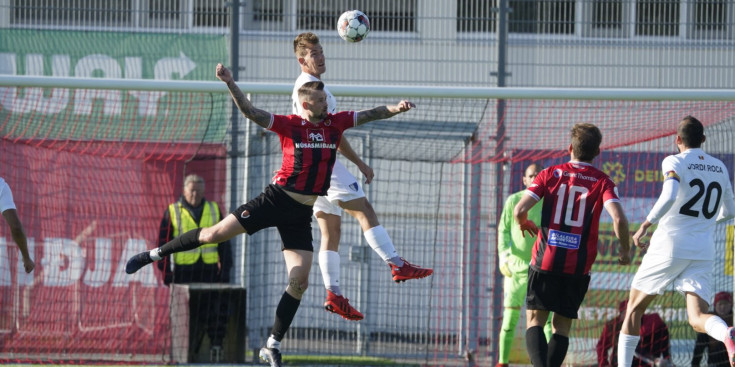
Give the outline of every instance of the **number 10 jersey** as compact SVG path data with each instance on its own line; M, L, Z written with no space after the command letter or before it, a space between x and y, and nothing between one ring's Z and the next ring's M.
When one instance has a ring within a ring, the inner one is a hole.
M597 255L599 219L604 205L608 202L620 202L614 182L606 174L587 163L574 161L566 163L549 167L540 172L526 192L538 200L544 198L541 215L540 232L534 246L530 265L537 271L571 275L588 275Z

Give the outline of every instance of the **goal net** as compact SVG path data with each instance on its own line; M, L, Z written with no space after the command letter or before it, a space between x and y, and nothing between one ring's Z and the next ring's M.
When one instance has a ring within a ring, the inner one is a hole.
M124 264L130 256L156 245L161 218L168 205L180 196L184 175L195 172L206 179L208 198L222 202L226 188L226 149L224 143L229 103L224 94L72 88L26 88L4 87L0 89L0 147L3 162L0 174L9 184L29 241L29 247L37 268L30 274L24 273L15 244L6 225L2 226L0 238L0 359L16 361L99 360L165 361L170 353L169 293L151 266L132 276L124 273Z
M571 97L548 91L508 89L507 99L495 90L442 89L443 97L427 87L396 90L383 88L382 96L368 87L334 88L340 110L359 110L409 99L418 105L413 111L346 131L346 138L376 173L374 181L363 188L401 256L413 263L435 269L432 277L394 285L387 266L368 248L357 221L343 214L341 245L341 288L351 304L366 315L361 322L349 322L323 310L325 294L315 255L308 290L283 345L285 356L302 354L352 357L367 356L429 364L459 365L469 356L482 366L496 362L499 327L502 315L502 277L497 271L497 220L506 196L522 189L521 174L532 161L547 166L568 160L569 129L576 121L595 123L603 132L602 154L593 162L616 182L633 230L643 220L661 191L661 159L674 152L675 124L686 115L694 115L706 125L704 150L726 162L732 180L735 133L735 96L706 98L694 91L675 97L653 91L626 100L614 91L583 91ZM176 341L182 318L174 314L176 299L154 266L130 276L123 273L124 263L133 254L156 246L161 218L168 205L179 197L184 176L193 172L205 178L207 199L217 201L225 214L231 210L229 198L251 199L263 190L282 161L278 136L240 119L236 146L231 145L230 99L224 88L212 90L212 83L200 83L205 92L125 87L101 84L95 87L23 86L22 79L0 79L0 144L3 159L0 174L10 185L38 268L25 275L7 226L0 227L0 360L30 362L65 361L180 362L182 344ZM228 324L229 330L239 330L247 340L230 351L242 360L266 341L287 278L277 231L270 229L234 239L234 265L230 283L247 288L246 325ZM642 253L636 253L633 266L619 266L617 245L608 216L602 215L599 250L589 290L572 331L567 364L596 365L595 348L605 322L617 315L617 304L625 298ZM649 309L659 313L669 327L671 351L677 365L691 361L695 335L686 320L684 299L669 288ZM732 290L733 227L731 222L716 227L717 256L713 274L715 292ZM290 114L290 84L266 91L242 83L256 107L278 114ZM528 364L520 321L510 363ZM315 252L320 247L317 221L312 222ZM238 177L230 177L232 158L237 158ZM362 181L360 172L348 162L347 167Z
M734 104L728 101L658 100L653 91L648 100L590 99L532 99L410 98L417 103L417 109L385 121L374 122L345 133L369 160L377 175L374 183L365 186L371 202L400 253L410 261L435 268L434 277L394 286L382 261L370 251L359 261L343 262L341 286L346 296L357 300L355 307L367 314L363 327L337 321L321 310L322 284L318 272L312 277L309 307L308 316L296 320L290 342L306 348L313 337L343 342L328 325L335 323L340 331L350 330L356 344L332 343L327 349L336 353L367 350L380 355L406 355L442 364L470 357L492 367L498 352L498 336L502 314L502 277L497 271L497 220L507 195L523 189L521 178L526 167L534 162L546 167L568 161L569 131L575 122L591 122L603 132L602 154L593 162L616 182L633 231L645 218L660 193L662 181L661 162L665 156L676 153L675 130L681 118L690 114L705 122L707 139L703 149L724 161L733 176ZM643 255L638 250L632 266L617 266L619 251L609 216L602 214L598 254L589 291L573 328L566 364L581 365L597 364L596 348L605 322L618 315L618 304L627 298L632 277ZM658 312L669 328L671 353L677 365L690 362L696 336L687 322L684 298L670 288L651 305L650 312ZM719 225L715 236L718 255L713 272L714 291L732 291L733 223ZM361 109L399 101L397 97L339 99L339 109ZM365 248L359 227L347 216L343 216L342 245ZM522 316L511 355L511 364L530 364L525 348L525 324ZM268 337L269 316L278 299L268 296L260 332L250 329L256 344ZM262 96L254 102L274 111L288 105L285 98ZM251 297L261 291L251 283ZM353 254L342 247L343 259ZM271 247L256 251L271 252Z

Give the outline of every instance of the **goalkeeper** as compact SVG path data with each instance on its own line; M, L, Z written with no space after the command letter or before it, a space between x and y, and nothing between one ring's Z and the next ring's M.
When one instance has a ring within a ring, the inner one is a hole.
M514 208L523 196L525 189L510 195L505 203L498 226L498 245L499 267L500 271L504 277L504 300L503 305L504 309L501 329L499 337L499 354L497 367L507 367L516 327L518 323L522 306L525 302L527 290L528 272L531 254L536 237L532 236L523 237L520 227L514 223L513 212ZM543 168L535 163L528 166L525 171L522 180L523 184L527 188L531 185L535 177ZM539 227L542 205L534 205L528 213L528 217ZM551 325L550 316L543 330L548 341L551 335Z

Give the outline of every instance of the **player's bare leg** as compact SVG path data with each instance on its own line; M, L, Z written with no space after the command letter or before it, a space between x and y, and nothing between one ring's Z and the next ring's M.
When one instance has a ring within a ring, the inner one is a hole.
M370 246L390 267L394 281L398 283L410 279L417 279L429 276L433 273L432 269L419 267L411 264L403 258L399 256L391 239L384 227L379 222L376 214L373 208L366 198L364 197L348 201L340 202L340 206L349 214L358 220L363 231L367 242Z
M632 363L636 347L640 339L641 318L650 304L656 296L647 294L637 289L633 288L630 292L624 320L622 324L617 346L618 356L618 366L630 366Z
M569 342L569 335L572 323L572 319L554 313L552 316L549 311L543 310L526 310L527 319L526 340L526 345L528 353L533 365L538 365L561 366L567 353ZM551 317L551 321L553 333L548 341L544 332L544 328L547 323L549 317Z
M709 334L711 337L724 343L726 348L731 366L735 366L735 328L727 326L726 322L716 315L707 313L709 305L706 301L696 294L691 292L686 292L687 314L689 323L696 332Z

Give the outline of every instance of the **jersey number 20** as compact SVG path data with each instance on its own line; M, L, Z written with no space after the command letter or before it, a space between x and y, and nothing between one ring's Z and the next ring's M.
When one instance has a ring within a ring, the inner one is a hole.
M721 185L715 181L711 182L706 188L704 182L700 179L694 179L689 184L690 187L696 187L697 191L694 196L681 207L679 213L685 215L695 217L699 217L699 212L691 208L704 196L704 200L702 206L702 214L707 219L711 219L716 214L719 207L722 191ZM712 211L710 211L710 202L712 198L713 191L716 191L716 195Z

